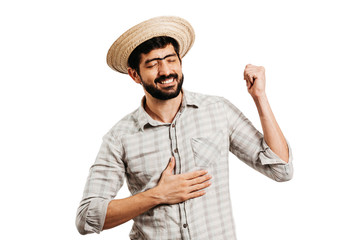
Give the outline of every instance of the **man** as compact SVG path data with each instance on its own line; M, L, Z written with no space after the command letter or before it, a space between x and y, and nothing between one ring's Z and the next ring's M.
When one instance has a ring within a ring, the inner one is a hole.
M276 121L266 97L264 68L251 65L246 66L244 75L249 93L253 97L259 113L264 135L257 131L239 110L224 98L202 95L183 90L182 58L192 46L194 39L194 32L189 22L177 17L157 17L141 23L130 29L117 39L108 52L107 61L110 67L122 73L128 73L133 80L144 88L145 95L139 108L119 121L103 138L103 143L96 160L90 171L82 200L78 209L76 225L81 234L96 232L115 227L131 219L135 221L130 235L130 239L217 239L236 239L229 194L228 157L229 150L254 169L277 181L286 181L292 178L292 157L286 141ZM132 196L124 199L114 199L126 178Z

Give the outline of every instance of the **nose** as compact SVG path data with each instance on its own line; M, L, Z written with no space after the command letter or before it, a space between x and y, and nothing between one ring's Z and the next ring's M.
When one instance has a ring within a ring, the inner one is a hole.
M158 73L160 76L163 75L167 76L169 75L171 71L170 72L170 67L166 61L164 60L160 60L159 63Z

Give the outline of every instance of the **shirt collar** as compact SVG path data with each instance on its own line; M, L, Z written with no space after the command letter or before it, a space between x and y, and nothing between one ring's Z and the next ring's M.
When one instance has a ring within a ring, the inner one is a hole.
M138 120L139 126L143 132L146 125L156 126L167 125L171 125L168 123L163 123L155 120L151 118L144 108L145 99L145 95L141 101L140 108L139 106L137 120ZM179 111L183 111L188 107L193 107L198 108L200 105L200 100L196 98L194 93L185 90L181 90L183 91L183 97L181 106Z
M183 91L183 96L182 107L185 107L190 106L198 108L200 105L201 101L199 101L199 99L195 97L195 93L184 90Z

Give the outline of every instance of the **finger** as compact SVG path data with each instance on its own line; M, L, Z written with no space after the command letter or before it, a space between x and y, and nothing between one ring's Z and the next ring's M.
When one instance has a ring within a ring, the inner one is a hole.
M248 66L244 71L244 80L250 80L251 78L252 72L249 68L248 70Z
M168 174L172 174L173 171L175 166L175 161L174 157L171 157L169 162L165 170L165 172L170 173Z
M194 185L189 188L189 189L191 193L194 192L205 189L206 188L210 186L212 184L210 183L212 182L209 181L199 184Z
M253 74L251 73L247 73L246 78L246 80L250 82L250 83L252 86L254 81L253 78Z
M200 197L206 194L206 192L204 191L196 191L198 192L193 192L188 194L188 199L190 199Z
M198 170L200 171L196 171L182 174L183 176L186 180L190 180L206 174L209 172L206 170Z
M248 73L252 73L253 72L255 68L254 67L256 66L249 64L247 65L246 66L244 70L244 72L248 74Z
M251 81L246 80L247 89L250 89L252 86L250 82Z
M207 174L202 176L189 180L189 184L190 186L202 183L207 181L211 179L212 177L211 175Z
M257 76L255 72L252 76L253 82L257 79Z

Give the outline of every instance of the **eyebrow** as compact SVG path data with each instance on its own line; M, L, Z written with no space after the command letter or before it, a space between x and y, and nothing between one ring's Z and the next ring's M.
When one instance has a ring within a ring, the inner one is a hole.
M171 54L164 56L166 57L160 58L154 58L146 60L145 63L146 64L152 61L159 60L163 60L169 57L176 56L176 53Z

